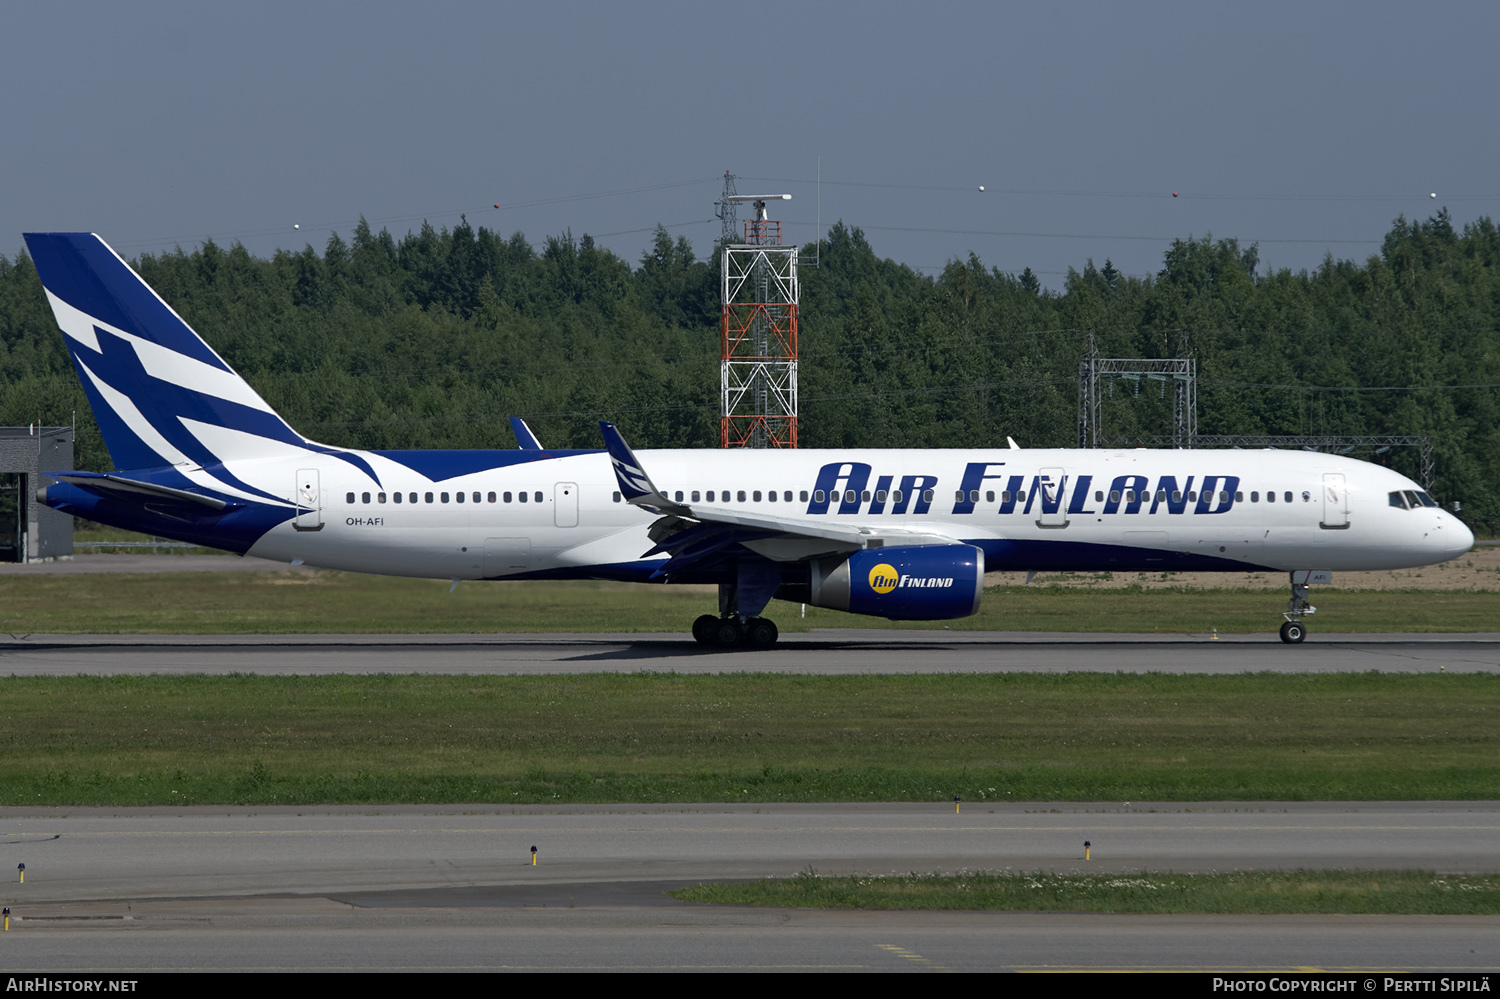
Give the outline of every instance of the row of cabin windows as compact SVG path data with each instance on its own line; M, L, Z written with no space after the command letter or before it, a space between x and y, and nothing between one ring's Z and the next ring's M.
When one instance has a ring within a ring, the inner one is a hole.
M543 492L537 490L533 493L521 492L514 494L510 492L497 493L493 491L483 494L479 491L475 491L471 494L442 492L438 493L426 492L422 494L422 501L429 504L436 502L445 504L450 502L465 503L467 496L471 495L473 504L486 501L491 504L499 502L508 503L515 501L526 504L532 497L536 503L544 503ZM368 505L372 503L386 504L389 496L384 492L374 493L364 492L359 495L359 502ZM419 501L419 494L415 492L406 493L396 492L389 495L390 501L399 504L406 502L416 505ZM356 503L356 494L349 491L346 495L346 502L352 506Z
M779 494L774 490L763 492L759 490L738 490L736 494L728 490L688 491L676 490L672 497L677 502L715 502L716 495L720 497L719 502L733 502L732 496L737 497L737 502L779 502L794 503L793 491L787 489ZM800 501L805 502L809 499L809 492L803 489L800 493ZM614 492L614 502L622 502L620 492ZM817 491L816 495L822 497L822 491Z
M834 491L830 494L821 489L812 491L811 498L815 503L836 502L869 502L873 496L876 501L882 503L889 501L898 504L903 500L902 490L878 490L873 493L869 490L858 491L850 490L842 492ZM718 494L723 502L748 502L763 502L778 502L778 493L773 490L763 493L759 490L745 491L720 490ZM700 495L703 502L715 502L716 491L710 489L704 493L696 490L690 491L691 500L685 500L685 491L677 490L674 497L676 502L700 502ZM780 502L793 503L793 491L785 490L780 495ZM926 490L922 498L929 503L934 499L934 490ZM801 490L799 496L799 502L808 502L810 492ZM617 491L614 495L615 503L622 500Z
M1137 502L1136 490L1112 490L1109 495L1112 503L1124 502L1128 504ZM1154 501L1158 503L1167 502L1167 494L1165 490L1156 490ZM1264 500L1269 503L1277 503L1277 494L1273 491L1266 491ZM1249 495L1251 503L1261 503L1261 492L1252 490ZM1181 503L1184 497L1182 491L1173 491L1171 503ZM1219 503L1227 503L1229 499L1229 492L1221 491L1216 495ZM1282 494L1284 503L1294 503L1294 492L1286 491ZM1187 502L1198 502L1198 492L1189 490L1186 495ZM1245 501L1245 492L1236 490L1233 501L1241 503ZM1142 491L1139 498L1142 503L1153 499L1152 495L1147 491ZM1301 496L1303 502L1310 502L1312 497L1310 491L1302 491ZM1095 502L1103 502L1103 491L1095 491ZM1212 499L1212 493L1208 493L1205 498Z
M905 497L903 491L899 490L888 490L864 491L846 490L841 493L836 490L825 496L824 490L814 490L813 497L815 502L837 502L852 503L857 501L868 502L873 498L877 502L883 504L888 501L894 504L901 504ZM930 503L935 499L935 491L929 489L922 492L922 501Z
M1114 503L1124 502L1130 504L1151 501L1153 497L1149 491L1123 490L1112 490L1109 494L1109 502ZM1014 493L1006 490L999 493L999 501L1003 503L1026 502L1025 490ZM980 490L970 490L967 494L967 502L974 503L980 502ZM1167 502L1167 491L1158 489L1153 498L1158 503ZM1182 503L1185 495L1180 491L1174 491L1171 496L1171 503ZM1199 496L1198 491L1187 491L1186 502L1197 503ZM997 495L995 491L985 491L985 502L996 502ZM1218 502L1226 504L1229 500L1229 493L1221 490L1218 494ZM1093 500L1097 503L1104 503L1104 492L1096 489ZM1251 491L1250 502L1257 503L1261 501L1260 491ZM1265 495L1266 502L1273 503L1277 501L1276 493L1268 491ZM1234 496L1235 502L1245 502L1245 492L1235 491ZM966 494L961 490L955 492L956 502L965 502ZM1294 493L1286 490L1283 501L1289 503L1294 501ZM1311 502L1311 492L1303 491L1301 495L1303 502ZM926 498L930 500L930 490Z
M815 502L869 502L873 497L877 503L901 504L904 497L901 490L833 491L831 495L822 490L813 490L812 497ZM676 502L714 502L716 494L712 489L704 493L696 490L690 492L691 499L686 501L684 491L676 490L674 498ZM1112 503L1124 502L1130 504L1137 502L1137 492L1133 490L1112 490L1109 495ZM1026 502L1027 492L1003 490L997 495L1001 503ZM968 503L980 502L980 490L972 490L967 493ZM925 490L922 495L923 502L931 503L935 497L935 490ZM984 492L985 502L996 503L997 493L992 490ZM1154 498L1157 503L1168 501L1166 490L1158 490ZM1199 496L1198 491L1186 492L1186 502L1197 503ZM1183 491L1173 491L1171 502L1180 503L1184 501ZM740 490L733 494L738 502L747 502L747 491ZM762 491L756 490L749 493L753 502L762 502ZM1264 500L1269 503L1277 503L1277 494L1268 490ZM764 496L768 502L777 502L777 492L769 490ZM1282 502L1294 503L1293 491L1284 491ZM1260 491L1251 491L1250 502L1258 503L1262 500ZM1095 490L1094 502L1104 503L1104 491ZM1229 499L1228 491L1219 491L1218 502L1227 503ZM1141 502L1152 500L1150 491L1143 491L1138 495ZM954 493L956 502L964 502L966 494L960 489ZM731 502L731 492L723 489L720 493L723 502ZM1234 495L1235 502L1245 502L1245 493L1237 490ZM792 502L792 490L783 492L783 502ZM617 490L613 495L613 502L622 503L622 495ZM1311 492L1301 492L1303 502L1311 502ZM800 500L806 503L810 494L804 489L800 494ZM1399 493L1392 493L1392 505L1399 505ZM1426 505L1436 505L1429 499Z
M473 503L526 502L533 496L536 503L544 502L543 491L510 493L473 491L471 495ZM815 502L869 502L872 497L871 490L835 492L830 497L822 490L813 490L812 497ZM1425 493L1410 491L1389 493L1391 505L1406 508L1438 505ZM466 493L427 492L422 495L424 503L465 503ZM904 498L901 490L875 490L872 496L877 502L900 504ZM685 500L685 491L677 490L674 497L677 502L686 502L715 501L715 490L708 490L704 496L696 489L690 492L691 500ZM1133 490L1112 490L1109 495L1110 503L1137 503L1137 492ZM1026 502L1026 492L1004 490L999 493L999 502ZM395 492L388 497L396 504L419 502L419 494ZM373 493L373 503L385 504L388 498L385 492ZM1167 502L1167 491L1158 489L1154 498L1156 503ZM980 502L980 490L969 490L968 503ZM372 492L362 492L358 501L366 505L372 503ZM766 502L777 502L779 494L773 490L764 493ZM747 490L737 490L734 501L747 502ZM762 490L754 490L749 493L753 502L762 502ZM1180 491L1173 491L1171 502L1182 503L1185 495ZM1264 496L1267 503L1277 502L1277 493L1268 490ZM783 502L793 502L793 491L787 489L781 494ZM926 490L921 496L928 504L934 500L934 490ZM997 499L996 491L985 491L985 501L992 503ZM1197 503L1197 491L1187 491L1186 502ZM1104 503L1104 491L1095 490L1094 502ZM351 505L356 504L356 494L348 491L345 501ZM1222 491L1217 495L1220 503L1228 503L1229 493ZM1260 503L1261 494L1252 490L1249 502ZM1293 491L1284 491L1283 502L1294 502ZM731 502L731 491L721 490L722 502ZM1150 492L1142 491L1138 499L1143 502L1152 499ZM961 489L954 494L957 502L965 501L965 493ZM1245 502L1244 491L1234 493L1235 502ZM1311 492L1303 491L1300 496L1304 502L1311 502ZM612 495L615 503L623 502L621 494L617 490ZM799 499L805 503L810 495L803 489Z
M1109 495L1112 503L1124 502L1128 504L1137 502L1137 495L1135 490L1112 490ZM1142 503L1152 499L1158 503L1167 501L1166 490L1157 490L1154 496L1143 490L1139 498ZM1184 494L1180 491L1173 491L1171 500L1172 504L1183 502ZM1264 500L1269 503L1277 503L1277 494L1273 491L1266 491ZM1261 492L1252 490L1249 495L1251 503L1261 503ZM1220 504L1229 502L1229 493L1221 490L1217 495L1217 500ZM1187 502L1197 503L1199 494L1195 491L1187 491L1186 496ZM1294 503L1294 493L1286 490L1282 495L1284 503ZM1241 503L1245 501L1245 492L1236 490L1233 501ZM1304 502L1311 502L1311 492L1303 491L1300 496ZM1103 491L1095 491L1095 502L1103 502ZM1205 498L1212 499L1212 493L1208 493Z

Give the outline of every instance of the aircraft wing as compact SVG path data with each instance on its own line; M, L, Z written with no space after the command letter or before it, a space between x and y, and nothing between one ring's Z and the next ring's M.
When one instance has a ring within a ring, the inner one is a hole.
M679 503L658 489L613 424L601 421L600 425L623 498L631 504L664 516L653 525L649 536L657 543L644 557L669 551L673 556L657 576L710 557L730 545L774 541L804 541L812 544L782 546L783 561L840 551L849 552L869 547L871 543L912 545L953 544L956 539L931 532L916 531L891 525L866 526L783 516L717 505Z

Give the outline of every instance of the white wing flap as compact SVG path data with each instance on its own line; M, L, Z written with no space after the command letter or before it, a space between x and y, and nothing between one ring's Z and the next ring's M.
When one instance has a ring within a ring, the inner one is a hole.
M785 517L716 506L688 505L680 515L704 523L715 523L773 531L791 537L833 541L852 549L864 548L877 541L883 544L898 543L907 545L952 544L956 539L926 531L917 531L889 525L874 526L853 524L816 522L809 519Z

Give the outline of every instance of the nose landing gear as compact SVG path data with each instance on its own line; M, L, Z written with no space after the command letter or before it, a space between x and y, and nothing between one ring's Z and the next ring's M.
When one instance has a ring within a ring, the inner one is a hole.
M1297 573L1291 573L1291 597L1288 602L1287 609L1283 614L1285 621L1279 630L1280 638L1284 643L1293 644L1301 643L1306 638L1306 631L1301 618L1314 614L1317 609L1308 602L1309 589L1306 582L1297 582Z

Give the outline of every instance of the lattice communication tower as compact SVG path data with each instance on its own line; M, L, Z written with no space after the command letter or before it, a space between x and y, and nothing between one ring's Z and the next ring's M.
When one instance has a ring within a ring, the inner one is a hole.
M790 195L759 196L733 194L733 176L727 173L721 216L732 218L736 203L751 202L755 217L745 222L744 243L726 241L722 247L721 328L721 447L797 447L798 306L798 246L782 244L780 222L767 219L767 201L790 199Z

